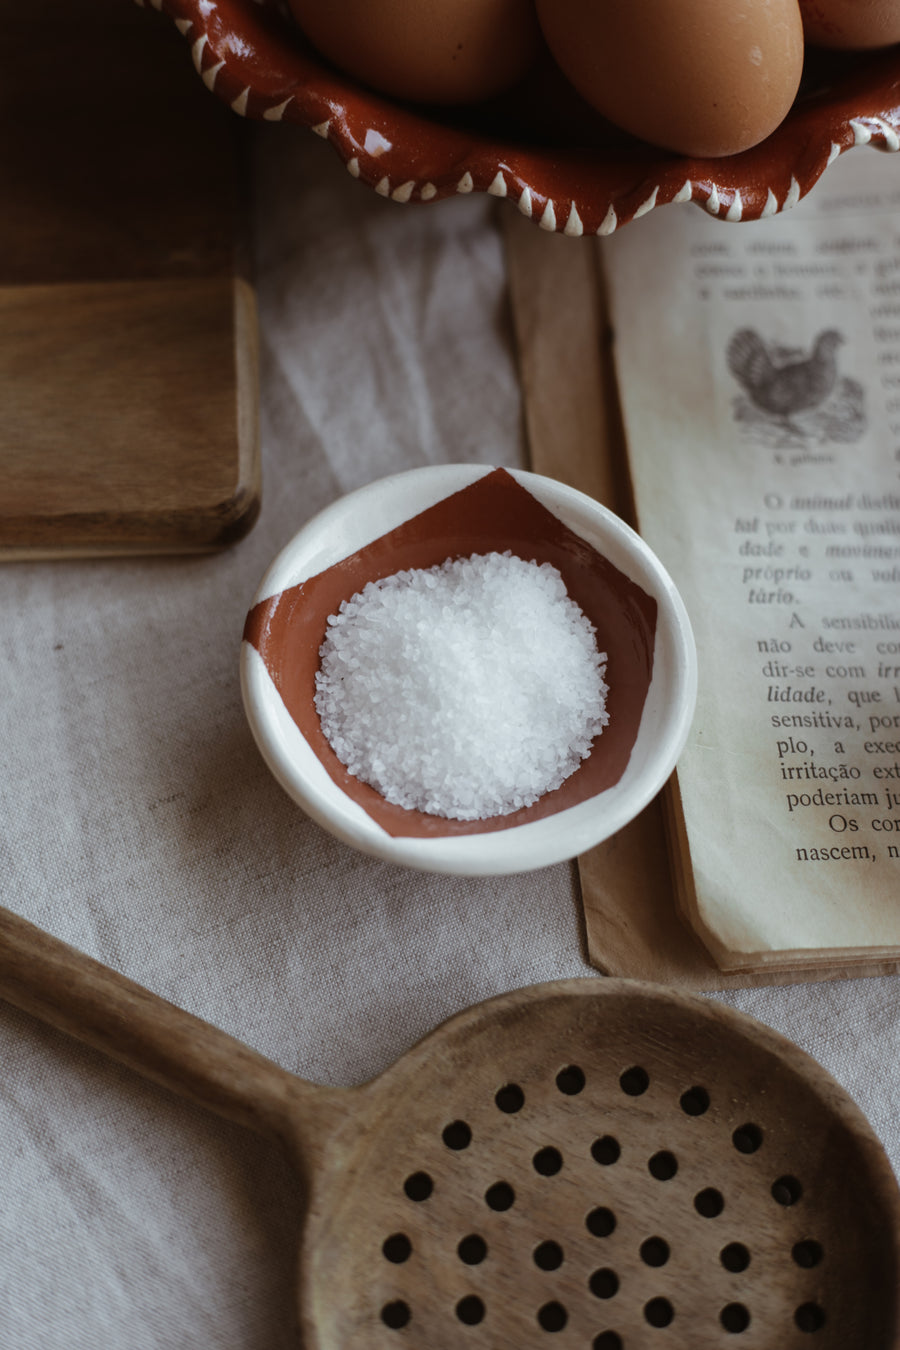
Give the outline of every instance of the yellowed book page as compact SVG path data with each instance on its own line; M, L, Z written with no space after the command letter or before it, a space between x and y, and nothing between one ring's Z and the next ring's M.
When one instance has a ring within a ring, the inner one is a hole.
M516 212L501 214L507 254L511 303L516 332L531 468L565 480L633 519L604 291L596 284L600 261L594 241L548 235ZM829 963L821 953L801 967L779 961L746 971L720 969L676 909L659 797L631 825L578 859L587 959L602 972L620 977L653 980L696 989L712 989L895 973L898 965L869 952L858 962ZM665 799L677 799L674 775Z
M785 215L734 226L713 220L696 207L668 207L603 242L602 253L616 337L615 350L639 529L667 565L685 598L701 656L697 718L677 771L687 848L678 900L721 966L900 952L900 216L900 163L888 155L859 149L833 165L811 196Z

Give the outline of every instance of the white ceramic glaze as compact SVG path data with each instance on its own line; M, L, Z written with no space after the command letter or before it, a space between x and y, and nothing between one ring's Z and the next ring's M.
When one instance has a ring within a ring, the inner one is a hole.
M696 650L686 609L669 575L643 540L620 518L584 494L548 478L514 470L511 476L547 509L651 597L658 605L651 680L635 743L623 775L615 785L579 803L533 821L479 833L421 838L391 835L335 783L284 705L259 651L246 640L241 643L241 680L245 709L259 749L279 783L310 817L349 845L386 860L429 871L463 875L507 874L535 869L575 857L623 828L654 798L669 777L686 740L695 707L697 684ZM493 471L487 466L451 465L413 470L380 480L342 498L307 523L273 561L256 592L254 605L312 578L419 513ZM497 549L504 548L502 522L498 522Z

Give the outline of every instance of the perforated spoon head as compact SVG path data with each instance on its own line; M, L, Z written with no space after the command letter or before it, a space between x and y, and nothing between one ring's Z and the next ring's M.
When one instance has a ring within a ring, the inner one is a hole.
M626 1350L659 1345L777 1350L887 1350L898 1345L900 1272L898 1187L882 1149L862 1114L829 1075L794 1045L744 1016L698 998L622 980L574 980L524 989L480 1005L446 1022L378 1079L348 1094L354 1103L325 1146L313 1174L299 1290L301 1321L309 1350L434 1350L583 1347L587 1350Z
M898 1188L886 1156L862 1113L827 1073L789 1041L718 1004L651 985L597 978L534 986L476 1006L435 1030L378 1079L356 1089L319 1088L0 907L0 991L4 998L205 1108L279 1138L292 1150L306 1185L308 1221L300 1256L299 1303L304 1350L442 1350L588 1346L593 1350L635 1350L676 1345L706 1350L726 1344L765 1350L894 1350L898 1345L900 1282Z

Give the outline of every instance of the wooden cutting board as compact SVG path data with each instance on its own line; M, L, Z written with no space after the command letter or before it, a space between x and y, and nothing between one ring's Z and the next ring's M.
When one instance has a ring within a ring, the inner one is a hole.
M246 125L207 91L193 68L188 45L168 18L124 0L0 0L0 109L6 133L0 141L0 409L0 558L205 551L225 546L249 530L259 509L255 300L245 260L242 178Z

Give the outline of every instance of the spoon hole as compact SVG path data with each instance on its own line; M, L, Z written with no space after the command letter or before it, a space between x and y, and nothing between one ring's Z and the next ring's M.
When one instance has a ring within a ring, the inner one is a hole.
M511 1208L515 1200L515 1194L513 1189L507 1182L497 1182L488 1189L484 1197L488 1207L495 1211L501 1212Z
M466 1265L477 1265L484 1261L487 1255L487 1245L483 1238L476 1234L471 1234L461 1239L456 1250L460 1260Z
M485 1315L485 1306L481 1299L476 1296L472 1295L465 1297L458 1302L455 1309L457 1318L466 1325L477 1325L482 1321Z
M516 1084L507 1084L499 1089L495 1095L495 1103L499 1110L507 1114L514 1114L521 1110L525 1100L523 1090Z
M429 1198L433 1190L433 1181L427 1173L421 1171L411 1174L404 1183L404 1191L408 1198L416 1202L423 1202Z
M734 1130L732 1137L732 1141L735 1148L740 1152L747 1155L755 1153L760 1147L763 1141L763 1133L759 1126L753 1123L747 1123Z
M561 1153L555 1147L545 1147L535 1154L532 1161L535 1171L544 1176L551 1176L556 1174L562 1169L563 1161Z
M652 1237L645 1240L642 1244L640 1250L641 1259L646 1265L657 1268L666 1264L670 1255L670 1249L668 1243L660 1237Z
M814 1240L808 1239L796 1243L792 1250L792 1256L795 1263L802 1268L810 1269L820 1264L824 1256L824 1252L821 1244Z
M732 1303L723 1308L720 1314L720 1321L723 1327L727 1332L735 1334L744 1332L750 1324L750 1315L746 1307L739 1303Z
M639 1066L633 1066L622 1073L619 1080L622 1091L627 1095L636 1097L641 1095L648 1090L650 1080L647 1071Z
M591 1147L591 1154L594 1160L601 1166L610 1166L619 1160L621 1149L618 1142L613 1136L607 1135L595 1140Z
M604 1207L597 1207L587 1215L586 1226L589 1232L595 1237L608 1237L616 1228L616 1217L612 1211Z
M794 1319L799 1330L808 1333L813 1333L821 1329L826 1319L824 1310L817 1303L809 1302L797 1308Z
M714 1188L707 1188L698 1193L695 1197L694 1202L695 1209L702 1217L709 1218L719 1217L724 1208L724 1199L720 1192Z
M447 1125L442 1132L442 1139L445 1145L452 1150L459 1151L468 1147L472 1139L472 1132L466 1121L456 1120Z
M554 1300L543 1305L539 1310L537 1315L539 1324L544 1331L551 1332L559 1332L564 1328L568 1320L568 1315L564 1306Z
M777 1179L772 1185L771 1194L778 1204L788 1208L798 1202L803 1193L802 1185L796 1177L790 1175L786 1175Z
M561 1246L554 1241L548 1240L538 1245L533 1254L533 1259L538 1268L547 1271L556 1270L561 1266L564 1256Z
M658 1328L669 1326L674 1317L674 1308L667 1298L658 1297L651 1300L644 1306L644 1316L649 1325Z
M577 1095L584 1089L586 1081L585 1075L579 1066L570 1065L560 1071L556 1077L556 1085L559 1091L565 1095Z
M388 1237L383 1244L382 1250L386 1259L395 1264L401 1264L408 1260L412 1251L412 1245L407 1235L401 1233L397 1233Z
M750 1263L750 1252L743 1243L733 1242L723 1248L720 1254L720 1260L723 1267L731 1273L740 1273L746 1270Z
M671 1152L663 1150L650 1157L648 1164L648 1169L654 1178L661 1181L671 1180L676 1175L678 1168L678 1161Z
M710 1108L710 1097L708 1092L704 1087L694 1086L682 1093L680 1104L682 1111L687 1115L695 1117L702 1115Z
M381 1315L382 1320L387 1327L398 1330L406 1326L410 1320L411 1313L408 1305L400 1299L387 1304L382 1308Z
M614 1271L608 1268L594 1271L589 1280L589 1289L594 1296L601 1299L613 1298L619 1289L619 1279Z

